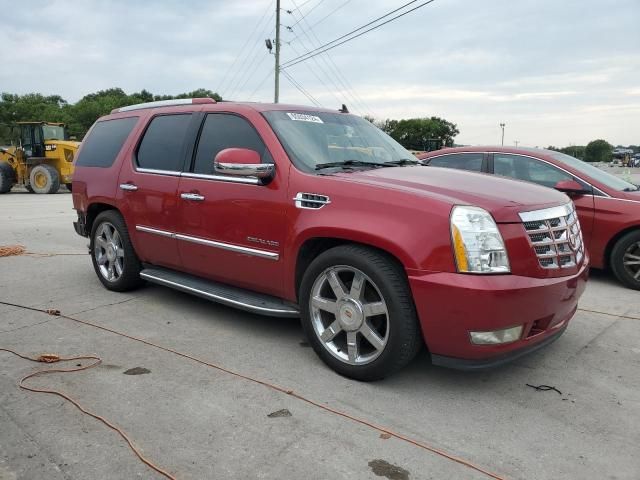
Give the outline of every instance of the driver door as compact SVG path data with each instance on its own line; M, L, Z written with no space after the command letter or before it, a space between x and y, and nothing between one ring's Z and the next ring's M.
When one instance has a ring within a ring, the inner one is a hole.
M259 152L264 163L274 163L262 139L249 121L239 115L224 113L210 113L205 116L190 170L181 176L178 188L178 247L184 270L188 272L208 279L278 296L282 295L283 281L283 249L287 231L283 206L286 202L286 172L276 172L275 178L267 185L261 185L256 179L227 176L214 172L214 158L218 152L227 148L246 148Z

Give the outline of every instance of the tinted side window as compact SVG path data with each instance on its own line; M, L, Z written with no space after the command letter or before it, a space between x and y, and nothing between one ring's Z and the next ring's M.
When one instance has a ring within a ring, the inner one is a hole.
M572 176L542 161L531 158L517 155L494 153L494 172L495 174L539 184L544 186L553 188L559 181L572 180Z
M137 156L138 167L158 170L175 171L182 171L183 163L183 147L186 135L192 116L191 114L178 114L174 115L165 115L154 117L148 127L138 149Z
M75 165L79 166L98 167L107 168L111 166L133 128L138 121L138 117L128 117L117 119L97 122L91 130L88 136L83 139L81 149Z
M458 154L452 154L439 156L434 158L429 162L428 166L444 167L471 171L482 172L483 153L460 153Z
M197 173L206 174L213 174L213 161L216 154L220 151L227 148L245 148L257 151L261 156L263 163L272 163L270 155L259 135L248 121L241 117L229 114L208 114L201 132L196 154L193 171Z

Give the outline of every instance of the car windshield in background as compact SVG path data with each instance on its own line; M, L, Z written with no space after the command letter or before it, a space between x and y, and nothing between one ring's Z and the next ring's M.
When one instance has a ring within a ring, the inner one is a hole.
M298 168L309 172L325 168L374 168L381 166L411 165L417 163L415 158L411 153L390 137L366 120L349 114L308 111L268 111L263 114L274 130L289 156Z
M552 157L559 161L584 173L610 188L619 191L634 191L638 190L638 186L635 185L606 172L586 162L562 153L550 151Z
M43 132L43 136L44 140L65 140L64 128L62 126L44 125L42 126Z

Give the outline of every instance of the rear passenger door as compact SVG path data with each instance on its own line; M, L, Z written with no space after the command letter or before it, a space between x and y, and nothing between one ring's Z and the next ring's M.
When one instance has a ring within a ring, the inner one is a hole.
M457 169L478 172L486 172L486 163L485 154L481 152L462 152L436 156L429 159L427 165L437 167L441 167Z
M177 196L179 177L183 169L186 156L186 137L193 118L192 114L179 113L166 115L162 114L152 117L135 149L131 162L124 162L119 179L121 209L130 232L136 252L142 261L171 268L179 268L181 264L175 237L176 223L179 214Z
M287 204L286 197L287 172L279 171L268 185L260 185L257 179L228 176L214 173L214 156L225 148L245 148L257 151L261 156L263 163L274 163L270 153L254 126L246 119L238 115L226 113L209 113L205 117L193 157L191 168L181 176L178 192L179 207L178 246L185 271L213 280L280 296L282 292L282 247L287 234L283 205Z

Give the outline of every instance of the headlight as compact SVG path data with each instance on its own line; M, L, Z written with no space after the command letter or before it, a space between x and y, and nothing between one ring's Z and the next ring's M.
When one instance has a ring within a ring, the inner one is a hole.
M490 214L482 208L470 206L457 206L452 209L451 220L451 231L454 255L458 271L466 273L509 273L510 269L508 257L504 242L495 222Z

